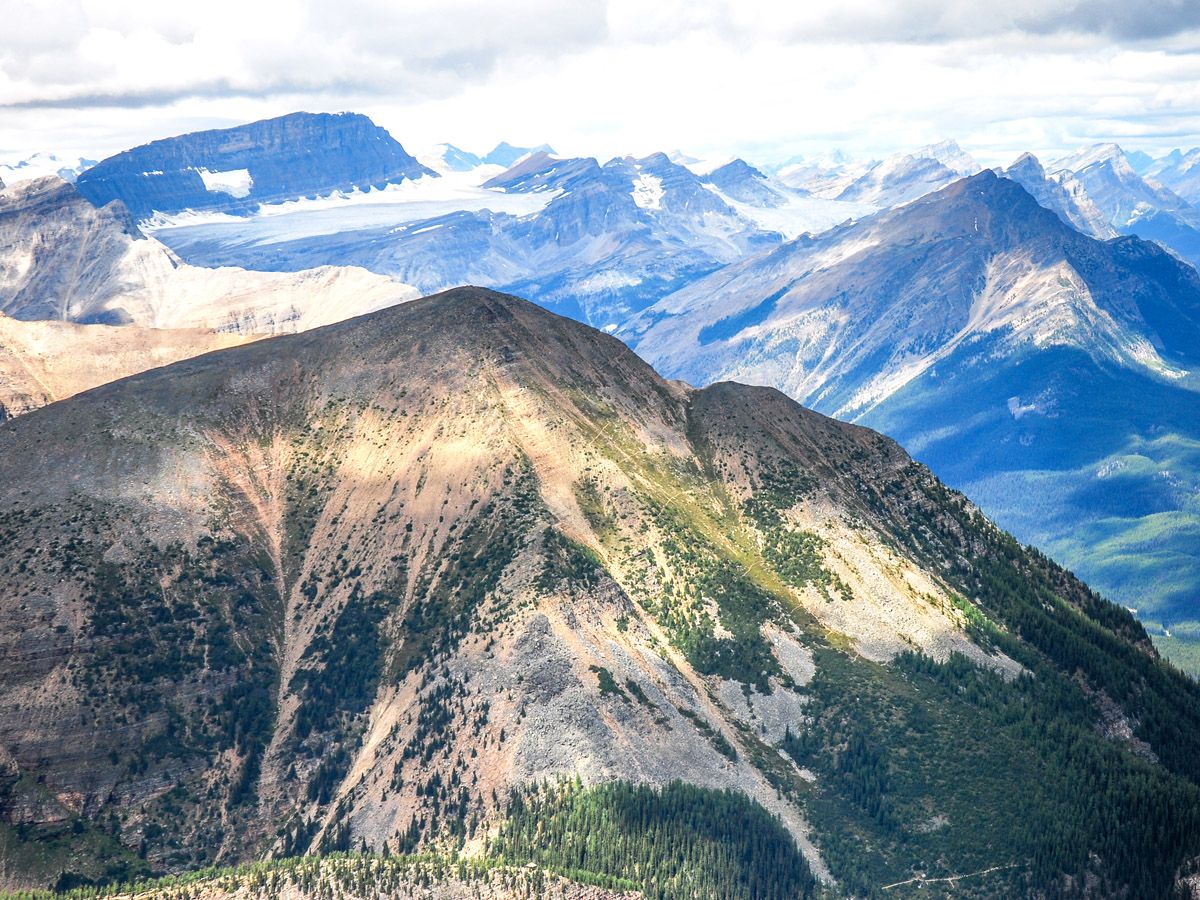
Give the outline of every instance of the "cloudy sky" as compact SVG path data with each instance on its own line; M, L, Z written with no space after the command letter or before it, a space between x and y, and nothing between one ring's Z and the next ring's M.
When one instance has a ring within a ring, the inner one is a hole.
M158 137L301 110L367 112L413 151L442 140L483 151L501 139L520 144L551 142L560 153L602 156L681 148L698 156L740 154L764 163L841 148L855 154L876 156L952 136L985 163L1007 162L1024 148L1049 156L1102 140L1152 152L1200 144L1200 0L889 0L778 0L501 0L249 0L0 0L0 161L38 150L97 157Z

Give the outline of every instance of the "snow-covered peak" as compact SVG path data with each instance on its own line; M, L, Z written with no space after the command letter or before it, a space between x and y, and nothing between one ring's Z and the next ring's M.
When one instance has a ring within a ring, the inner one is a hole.
M1153 161L1144 174L1150 177L1156 177L1164 173L1186 173L1200 168L1200 148L1194 148L1187 151L1176 149L1165 156Z
M483 164L482 158L475 154L457 147L451 143L442 142L416 154L418 161L441 174L449 172L467 172L476 169Z
M673 162L678 165L689 167L704 162L699 158L692 156L677 148L667 154L668 158Z
M549 144L544 144L534 147L518 147L503 141L484 157L482 161L489 164L500 165L508 168L534 153L543 152L550 155L556 155L555 151Z
M1090 168L1107 164L1116 171L1127 170L1131 173L1135 174L1120 146L1114 143L1103 143L1084 148L1071 155L1055 161L1052 167L1055 170L1069 170L1077 173Z
M1023 152L1008 168L1005 173L1027 173L1032 176L1038 178L1044 178L1046 174L1045 168L1037 157L1033 154L1029 152Z
M737 161L737 157L726 155L697 160L693 159L690 163L677 163L684 166L694 174L701 177L709 176L716 171Z
M1074 173L1064 169L1050 177L1041 163L1033 154L1025 152L1006 169L996 171L1001 175L1021 185L1043 207L1056 213L1060 219L1083 233L1102 239L1116 237L1118 233L1092 199Z
M934 159L953 171L964 176L974 175L982 169L979 163L953 140L948 139L916 149L907 155L916 158L925 158Z
M82 171L96 164L95 160L81 158L61 158L53 153L37 152L22 159L16 160L6 160L0 163L0 182L10 185L19 182L54 175L72 184Z
M1193 205L1200 205L1200 147L1185 151L1178 149L1150 163L1143 172L1144 177L1164 186L1182 197Z

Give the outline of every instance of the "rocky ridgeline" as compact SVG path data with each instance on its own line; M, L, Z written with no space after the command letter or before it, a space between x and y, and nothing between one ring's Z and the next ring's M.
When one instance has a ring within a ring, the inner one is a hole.
M107 158L83 173L76 181L81 194L99 207L119 199L137 219L186 210L248 213L262 204L322 195L336 191L367 190L435 174L412 158L396 140L365 116L351 113L313 114L300 112L231 128L193 133L156 141Z

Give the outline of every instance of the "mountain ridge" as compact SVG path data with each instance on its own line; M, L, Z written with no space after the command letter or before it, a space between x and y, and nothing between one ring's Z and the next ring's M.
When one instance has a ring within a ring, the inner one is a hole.
M400 282L351 267L332 266L293 273L266 273L231 267L212 270L183 264L167 247L143 232L119 200L97 208L70 185L55 176L17 184L0 191L0 311L16 319L73 321L82 324L132 324L148 327L201 328L251 333L293 330L335 320L347 313L362 312L414 298L416 291Z
M363 115L351 113L319 114L299 112L234 127L194 133L157 140L112 156L85 170L75 182L80 192L98 207L120 199L139 221L157 213L216 210L242 216L253 212L259 205L358 188L364 190L419 177L438 177L436 173L416 161L390 134Z
M1199 577L1187 548L1197 530L1191 501L1193 462L1188 454L1200 344L1200 287L1195 270L1155 244L1131 236L1098 242L1072 229L1015 183L986 172L911 204L732 266L650 308L620 334L669 375L700 383L728 377L774 385L828 413L851 417L887 431L953 483L987 499L985 506L1024 539L1044 545L1151 622L1189 622L1189 598ZM1089 528L1073 540L1053 522ZM1120 547L1105 561L1096 546ZM1149 562L1121 569L1135 557ZM957 398L939 406L938 396Z
M85 879L104 873L93 846L124 865L178 872L209 864L362 847L377 853L443 846L485 855L515 824L573 802L571 788L508 803L514 792L578 776L585 790L620 780L664 787L680 777L703 789L730 789L777 816L816 878L858 894L918 868L948 875L996 865L996 854L1037 861L990 876L1000 892L1091 875L1137 890L1173 885L1179 860L1200 850L1189 838L1199 732L1188 683L1159 662L1138 623L1046 560L1014 544L883 435L806 411L775 390L722 383L701 390L665 381L618 340L512 297L468 287L307 332L250 343L101 386L0 425L0 551L3 561L0 697L21 715L0 716L6 775L0 783L0 842L17 859L29 835L57 834L66 855L25 869L23 885L70 871ZM1141 799L1171 815L1139 818L1118 839L1104 838L1103 821ZM1048 849L1046 826L1067 816L1081 852ZM866 743L908 762L853 764L845 749ZM998 780L997 753L1033 767ZM928 830L929 805L950 811L953 827ZM886 798L857 775L873 767L886 774ZM1099 730L1099 695L1111 698L1112 729ZM1100 817L1082 807L1105 778ZM1049 715L1066 737L1027 724ZM1019 795L1028 829L1008 817ZM951 785L934 773L966 766Z

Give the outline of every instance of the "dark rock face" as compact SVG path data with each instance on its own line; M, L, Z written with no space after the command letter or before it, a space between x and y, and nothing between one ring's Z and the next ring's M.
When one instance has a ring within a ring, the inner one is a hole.
M228 129L199 132L160 140L118 154L97 164L78 179L78 190L96 206L120 199L138 219L156 212L170 213L190 209L246 214L263 204L319 195L338 190L365 189L436 174L416 161L388 132L363 115L350 113L328 114L295 113Z

